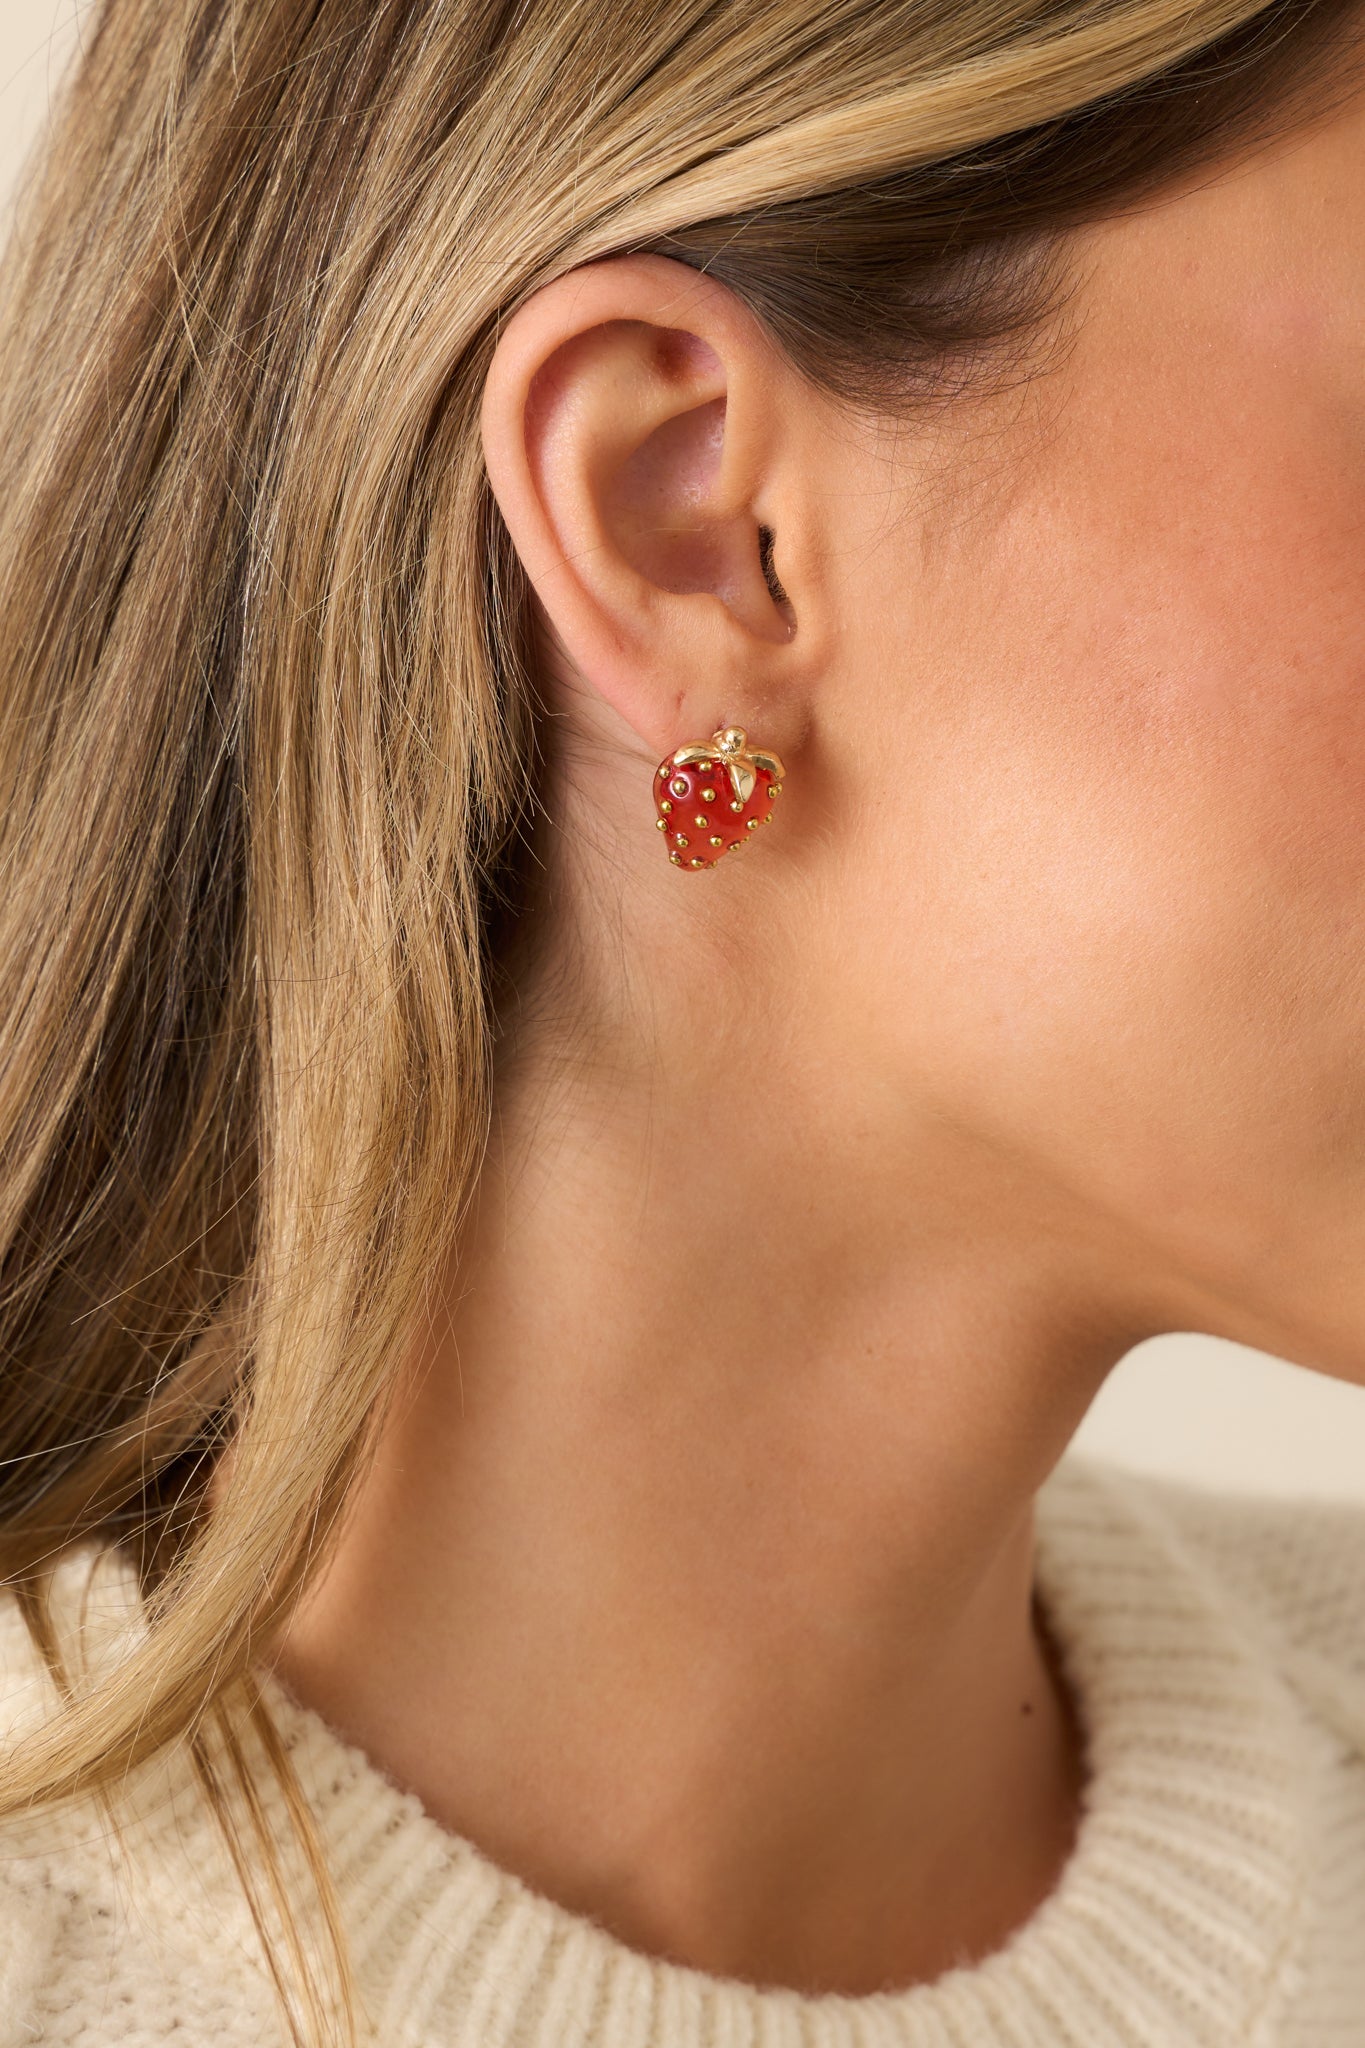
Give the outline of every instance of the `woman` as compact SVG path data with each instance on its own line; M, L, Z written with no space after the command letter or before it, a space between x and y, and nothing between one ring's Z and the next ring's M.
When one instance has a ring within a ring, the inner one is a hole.
M1365 90L1358 9L1318 0L649 0L102 0L21 209L0 332L3 1300L4 1782L0 2034L4 2041L754 2044L1318 2048L1365 2042L1365 1527L1349 1508L1225 1500L1066 1453L1111 1365L1147 1334L1196 1327L1363 1382L1364 495Z

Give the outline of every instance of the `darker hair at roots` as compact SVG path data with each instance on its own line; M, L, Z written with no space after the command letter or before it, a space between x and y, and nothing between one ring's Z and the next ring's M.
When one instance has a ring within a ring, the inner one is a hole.
M1252 150L1340 103L1360 80L1359 0L1274 0L1261 14L1162 73L1054 121L1003 136L987 145L876 180L697 225L642 245L709 273L748 304L810 381L851 404L893 410L954 396L1026 368L1034 360L1031 345L1068 298L1063 246L1066 232L1140 203L1239 150Z

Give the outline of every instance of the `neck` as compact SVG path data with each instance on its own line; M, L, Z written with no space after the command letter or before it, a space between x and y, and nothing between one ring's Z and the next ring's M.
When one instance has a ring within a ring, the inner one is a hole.
M852 1994L925 1980L998 1946L1051 1889L1074 1839L1080 1739L1032 1591L1032 1498L1131 1332L1111 1329L1078 1290L1102 1262L1073 1231L1050 1230L994 1161L985 1204L953 1138L929 1121L881 1172L872 1138L844 1154L853 1108L833 1105L827 1069L812 1092L766 1065L724 1096L656 1069L563 1073L531 1056L502 1076L495 1136L453 1266L324 1574L308 1593L282 1649L280 1676L448 1826L560 1904L593 1915L631 1945L723 1976Z

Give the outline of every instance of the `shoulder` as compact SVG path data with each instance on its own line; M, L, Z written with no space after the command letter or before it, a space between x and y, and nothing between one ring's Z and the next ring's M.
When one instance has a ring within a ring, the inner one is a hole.
M0 2041L41 2038L49 2014L44 1999L55 1981L81 1971L81 1925L99 1924L111 1914L107 1852L101 1869L98 1813L83 1802L56 1809L8 1814L0 1819ZM5 1754L58 1708L62 1696L12 1587L0 1588L0 1754ZM51 1577L49 1606L59 1647L67 1658L80 1655L81 1616L110 1568L96 1547L87 1544L62 1556Z
M177 2039L231 2041L267 2038L267 2017L249 1980L232 1986L240 2010L264 2031L246 2034L214 2012L224 1989L211 1962L217 1942L224 1980L241 1971L242 1928L180 1758L169 1755L118 1785L107 1804L93 1795L0 1816L0 2048L41 2040L162 2042ZM72 1676L87 1683L105 1662L126 1652L142 1626L142 1603L135 1572L126 1556L89 1543L64 1554L51 1578L49 1605L54 1636ZM58 1710L62 1696L12 1588L0 1589L0 1759Z
M1365 1503L1315 1497L1226 1492L1174 1480L1143 1477L1132 1482L1187 1549L1245 1605L1261 1615L1288 1643L1339 1660L1365 1674Z
M132 1562L115 1548L89 1541L70 1547L56 1562L50 1574L45 1604L54 1642L68 1670L77 1678L93 1676L125 1651L143 1624L141 1598ZM0 1587L0 1740L9 1745L57 1709L61 1693L12 1586Z
M1080 1498L1091 1517L1120 1529L1144 1527L1191 1582L1198 1582L1289 1681L1365 1749L1365 1502L1311 1496L1229 1491L1129 1470L1108 1461L1072 1452L1057 1470L1058 1486L1071 1499Z

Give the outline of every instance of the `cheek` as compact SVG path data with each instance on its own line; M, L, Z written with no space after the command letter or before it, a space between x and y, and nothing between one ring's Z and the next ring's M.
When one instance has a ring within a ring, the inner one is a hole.
M1298 420L1255 435L1201 429L1194 413L1164 447L1111 449L1108 462L1088 460L1008 516L976 581L975 627L947 650L917 783L916 884L884 917L908 937L897 973L924 997L901 1010L912 1056L1011 1142L1043 1146L1074 1175L1125 1200L1198 1210L1238 1175L1288 1189L1365 1154L1365 589L1357 554L1365 480Z

